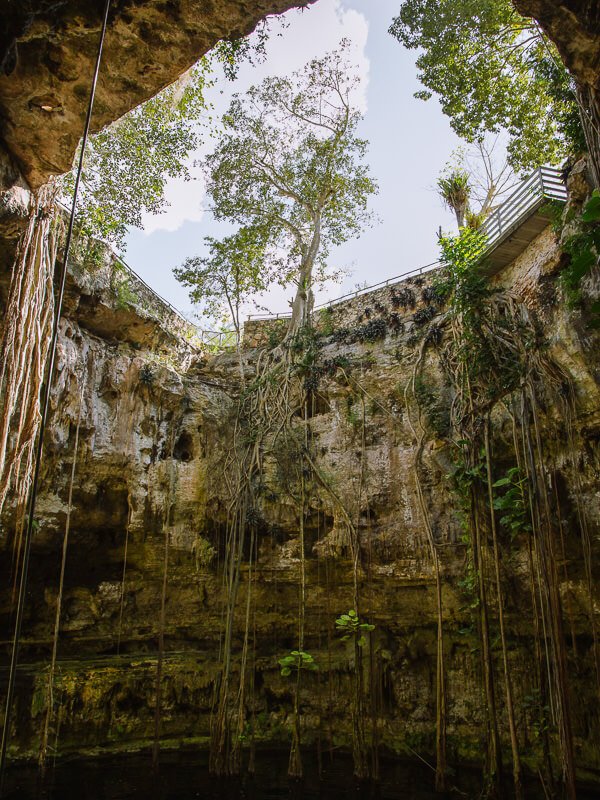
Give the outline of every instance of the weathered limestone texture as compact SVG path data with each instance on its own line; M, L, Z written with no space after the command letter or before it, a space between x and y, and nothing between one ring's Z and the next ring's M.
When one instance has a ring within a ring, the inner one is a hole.
M54 386L31 571L11 754L35 757L47 702L45 690L76 428L79 436L55 696L60 724L58 754L137 750L151 744L155 725L156 679L164 573L167 568L160 726L161 747L206 746L223 622L223 580L233 440L240 392L237 357L226 353L207 360L165 313L146 308L138 286L123 287L106 264L91 271L84 263L71 280L59 348L58 378ZM441 561L449 759L482 762L485 732L479 652L465 588L467 553L459 504L452 483L453 455L442 437L451 396L434 348L423 349L444 316L428 274L367 294L317 315L319 377L306 424L321 481L313 481L304 517L306 589L304 646L321 666L303 680L300 702L303 744L350 746L355 648L335 633L335 618L353 606L354 572L344 513L351 514L359 536L358 586L361 615L375 626L366 663L367 722L382 747L394 753L432 753L435 731L436 611L435 579L417 488L419 480ZM561 409L548 403L540 414L546 480L560 500L564 553L559 586L576 652L569 650L569 674L577 762L582 778L600 776L600 732L590 634L590 608L581 554L578 503L584 510L591 536L594 564L599 561L600 373L598 334L588 330L580 312L568 310L558 296L558 245L549 229L498 279L535 314L552 358L571 374L576 393L572 441L565 434ZM234 684L239 673L249 587L255 679L247 710L255 742L282 745L289 741L293 704L290 680L281 676L278 660L297 645L301 565L298 508L290 489L296 464L283 436L265 452L261 487L251 523L257 538L250 585L249 552L244 554L232 647ZM534 690L534 647L525 538L511 549L502 565L508 592L505 610L520 746L534 773L540 758ZM420 353L424 360L419 391L425 403L426 438L420 468L416 468L415 410L405 399ZM3 528L2 629L9 632L14 519L8 513ZM493 415L493 445L499 475L512 465L509 412L498 408ZM248 383L258 368L259 348L244 352ZM501 738L508 754L505 709L500 702ZM260 340L260 324L254 324L253 344Z
M3 5L0 38L0 134L3 146L20 168L31 188L36 189L52 175L66 172L70 167L82 131L98 45L104 2L37 0L8 0ZM174 81L220 40L245 36L267 15L284 12L297 3L287 0L177 0L170 2L126 0L112 3L94 109L93 130L98 130L149 98Z

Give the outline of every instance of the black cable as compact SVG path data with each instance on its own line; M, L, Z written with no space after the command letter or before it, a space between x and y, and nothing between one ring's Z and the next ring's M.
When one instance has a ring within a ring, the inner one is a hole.
M54 369L59 325L66 281L68 259L74 225L75 213L96 88L108 18L108 14L111 0L106 0L99 44L88 104L73 195L73 200L65 244L64 255L55 307L53 329L42 399L42 411L35 454L34 471L27 509L27 525L24 539L22 563L7 691L5 712L0 753L0 798L3 794L3 789L8 741L10 737L11 715L14 693L22 623L27 585L30 551L34 524L34 516L43 446L43 442L49 407L50 392Z

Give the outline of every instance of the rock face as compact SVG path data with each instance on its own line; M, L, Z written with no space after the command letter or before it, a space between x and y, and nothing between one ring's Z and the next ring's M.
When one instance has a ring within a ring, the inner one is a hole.
M315 469L303 477L306 497L300 528L297 441L287 434L268 440L255 507L245 517L254 542L243 550L231 648L233 684L238 687L243 649L248 642L242 742L287 744L292 727L293 681L281 675L278 660L297 647L301 606L304 610L304 649L314 656L321 669L302 678L300 701L302 742L322 748L352 746L358 651L335 631L335 618L353 607L358 592L361 617L376 626L362 652L362 704L367 739L394 753L433 752L435 731L436 583L422 509L427 513L441 565L449 760L482 763L486 733L480 657L473 619L472 577L460 503L452 480L458 465L446 439L450 390L434 346L424 347L445 316L427 276L413 278L323 311L317 320L319 379L305 420L295 415L294 431L310 442ZM47 674L58 588L59 564L74 460L73 498L52 727L60 754L138 751L157 739L162 747L207 746L223 643L224 575L240 396L237 358L227 353L210 357L195 350L181 324L157 307L106 265L73 274L60 339L58 377L53 391L27 605L11 754L35 758L48 703ZM568 674L577 763L582 777L599 779L600 720L597 713L590 619L600 600L596 587L592 612L582 552L582 519L587 526L594 565L599 558L600 374L598 335L585 327L585 318L557 300L560 252L549 228L496 281L537 318L545 356L571 377L576 397L569 436L559 395L548 390L538 411L544 478L557 514L553 527L560 546L560 589L568 638ZM518 736L524 761L537 770L542 726L555 730L538 692L527 534L511 540L502 534L509 663L516 697ZM492 415L495 478L514 465L510 412L500 404ZM1 605L5 659L9 645L14 519L4 519ZM500 654L494 650L501 738L509 759ZM246 349L247 393L266 354L259 349ZM405 397L419 360L421 411ZM426 431L420 464L416 462L418 424ZM358 533L358 557L349 536L348 518ZM306 559L301 559L301 529Z
M514 0L514 4L521 14L535 18L549 37L556 45L566 66L580 82L598 87L600 82L600 12L596 4L579 0L568 0L564 2L556 2L552 0Z
M32 189L39 188L51 175L65 173L70 167L82 131L98 45L104 2L31 0L8 0L3 9L3 28L0 34L0 137L7 153L18 166ZM250 33L259 21L269 14L280 13L295 5L308 5L311 1L295 3L290 0L177 0L173 2L124 0L112 3L96 97L92 128L97 131L155 94L176 79L221 39L241 37Z

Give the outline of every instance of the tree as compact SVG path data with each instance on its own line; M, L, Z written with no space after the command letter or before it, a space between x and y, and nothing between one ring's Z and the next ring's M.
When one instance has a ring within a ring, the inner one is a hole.
M222 322L226 320L233 324L236 340L236 348L240 356L241 326L240 314L242 306L267 288L273 277L265 265L265 241L263 233L253 228L241 228L238 232L219 241L211 237L205 237L204 241L209 251L209 256L196 256L187 258L181 266L173 270L176 277L182 284L190 289L190 300L203 306L203 311L214 319ZM243 381L244 376L243 367L240 357L240 372Z
M422 50L416 60L420 79L426 89L417 93L417 98L428 99L435 93L456 134L470 142L480 140L486 132L496 133L505 130L509 136L508 150L510 163L517 171L525 171L544 163L559 163L570 150L579 150L584 142L573 84L552 43L543 35L536 22L519 15L509 0L403 0L399 14L392 22L390 33L408 48Z
M223 120L224 131L213 153L206 158L207 189L215 218L252 228L267 243L265 257L277 272L280 282L294 282L296 287L288 336L308 321L313 301L312 284L325 276L330 248L358 235L371 220L367 207L368 197L378 189L362 161L368 144L355 134L361 114L351 106L358 79L344 57L349 42L343 41L338 51L312 61L292 77L272 77L251 88L245 97L235 96Z
M89 139L87 149L77 210L77 221L80 228L86 235L97 236L122 246L129 226L142 227L142 212L159 213L166 205L164 193L168 178L182 177L189 179L188 157L199 144L198 124L207 109L204 93L208 83L208 61L202 60L176 82L105 129ZM63 180L63 193L71 196L75 176L73 172L67 174Z

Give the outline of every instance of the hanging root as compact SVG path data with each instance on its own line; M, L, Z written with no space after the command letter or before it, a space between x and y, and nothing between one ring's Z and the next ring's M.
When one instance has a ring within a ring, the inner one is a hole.
M68 550L74 481L76 472L80 430L87 377L87 366L84 366L81 382L78 416L77 420L73 453L73 459L70 477L65 528L63 540L61 565L56 605L52 652L48 675L46 713L38 761L43 776L45 772L49 745L49 737L54 717L54 686L61 619L64 583ZM58 728L55 736L58 738Z
M31 210L28 225L20 240L11 279L0 352L0 513L10 490L14 491L18 518L24 521L23 512L31 480L34 444L40 421L40 394L51 337L54 313L53 276L61 227L55 203L57 188L51 183L40 189ZM17 559L19 546L17 537Z

